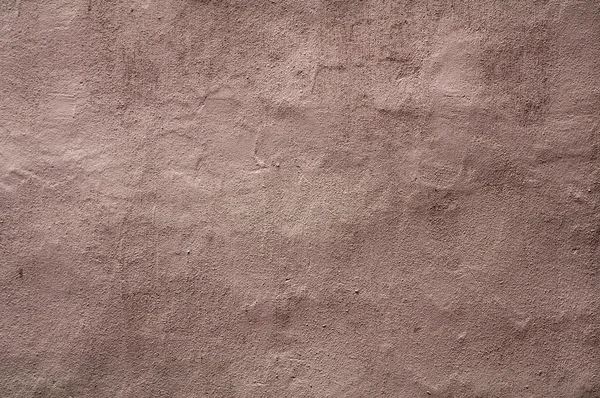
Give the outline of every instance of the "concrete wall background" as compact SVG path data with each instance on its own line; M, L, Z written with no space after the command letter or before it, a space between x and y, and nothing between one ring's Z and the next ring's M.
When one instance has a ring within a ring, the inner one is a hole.
M600 397L599 211L600 3L592 0L503 1L237 0L80 0L2 0L0 8L0 397Z

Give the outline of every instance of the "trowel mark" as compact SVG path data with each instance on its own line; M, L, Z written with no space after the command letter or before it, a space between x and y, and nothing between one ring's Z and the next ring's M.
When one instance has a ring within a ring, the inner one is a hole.
M0 174L0 189L5 191L10 192L14 191L16 187L30 180L33 180L42 185L45 186L49 185L47 181L41 178L37 175L31 172L24 169L18 168L10 168L4 175Z
M77 81L61 81L54 85L47 95L45 100L42 105L43 112L48 120L53 120L59 122L63 122L72 119L75 115L77 111L77 107L84 101L81 95L82 87Z
M140 8L146 10L149 8L151 1L152 0L137 0L130 2L131 11L135 10L139 10Z
M53 2L43 9L40 15L39 22L39 26L45 27L45 30L63 29L67 29L70 25L72 21L77 15L79 12L78 8L82 8L83 12L83 6L87 7L88 11L91 7L91 2L87 4L83 3L78 4L75 2L68 0L63 0L57 3Z
M0 179L0 188L5 191L9 191L9 192L13 191L15 187L19 185L26 180L28 176L23 172L19 170L11 169L4 175Z
M76 108L76 98L73 94L65 93L50 93L49 106L55 118L71 118L75 114Z

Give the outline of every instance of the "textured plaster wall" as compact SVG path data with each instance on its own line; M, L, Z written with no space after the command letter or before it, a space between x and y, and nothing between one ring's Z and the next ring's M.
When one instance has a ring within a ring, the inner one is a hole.
M252 0L0 0L0 397L26 397L546 397L594 398L600 396L600 2L593 0L466 1Z

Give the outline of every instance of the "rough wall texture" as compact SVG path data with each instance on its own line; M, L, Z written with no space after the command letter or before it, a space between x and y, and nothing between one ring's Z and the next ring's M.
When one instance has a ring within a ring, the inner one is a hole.
M595 0L466 1L272 0L45 0L0 0L0 397L600 397L600 3Z

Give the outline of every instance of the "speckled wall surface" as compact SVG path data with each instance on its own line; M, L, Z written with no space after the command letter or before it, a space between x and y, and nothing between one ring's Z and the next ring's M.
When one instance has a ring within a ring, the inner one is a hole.
M269 0L134 0L0 0L0 397L9 397L556 397L600 397L600 2L593 0L469 1Z

